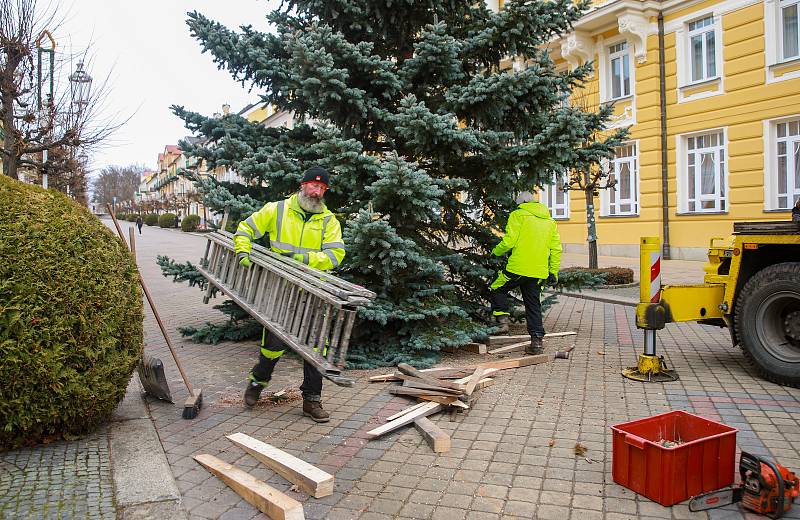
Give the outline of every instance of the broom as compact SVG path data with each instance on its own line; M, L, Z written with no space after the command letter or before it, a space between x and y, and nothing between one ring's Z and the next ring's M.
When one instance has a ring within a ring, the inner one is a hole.
M138 273L141 286L159 327L175 362L189 393L189 397L185 401L184 408L182 414L183 419L193 419L197 416L202 405L202 393L201 389L194 389L190 383L184 371L154 303L153 299L140 273ZM111 216L121 240L127 247L127 243L112 208L110 204L107 204L107 208Z

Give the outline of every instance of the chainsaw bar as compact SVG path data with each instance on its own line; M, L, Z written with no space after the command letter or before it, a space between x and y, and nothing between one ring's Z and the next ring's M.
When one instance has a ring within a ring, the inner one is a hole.
M739 487L723 489L701 495L696 496L691 499L689 503L689 511L696 512L717 508L732 504L741 501L744 493L744 488Z

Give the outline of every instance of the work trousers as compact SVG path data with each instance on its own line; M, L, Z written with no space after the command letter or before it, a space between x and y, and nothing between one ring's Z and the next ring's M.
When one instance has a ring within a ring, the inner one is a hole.
M522 276L502 270L491 286L490 299L492 313L496 316L510 314L508 293L515 288L520 288L525 308L528 333L533 337L543 337L545 333L543 326L541 304L540 298L542 279Z
M250 380L266 386L271 379L272 374L284 350L288 347L276 337L265 330L258 362L253 368L250 374ZM322 383L322 376L314 366L304 360L303 372L304 376L302 385L300 387L303 399L307 401L321 401Z

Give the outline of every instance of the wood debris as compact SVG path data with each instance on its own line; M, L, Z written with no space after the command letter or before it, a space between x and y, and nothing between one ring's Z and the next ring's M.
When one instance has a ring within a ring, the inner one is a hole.
M588 448L584 445L579 442L575 444L574 451L577 456L584 456L588 450Z

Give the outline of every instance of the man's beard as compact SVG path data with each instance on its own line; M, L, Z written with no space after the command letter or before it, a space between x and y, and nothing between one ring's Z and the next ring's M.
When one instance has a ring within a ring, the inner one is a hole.
M305 212L312 213L322 213L324 209L324 201L322 197L316 198L306 195L302 190L298 192L298 202L300 206Z

